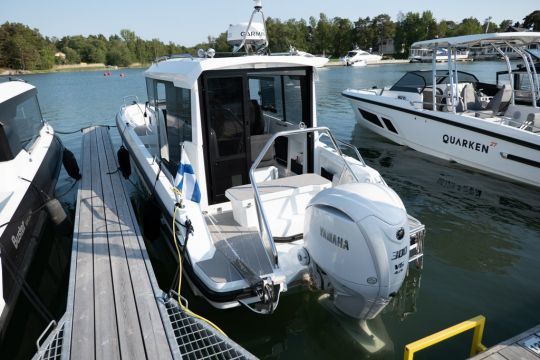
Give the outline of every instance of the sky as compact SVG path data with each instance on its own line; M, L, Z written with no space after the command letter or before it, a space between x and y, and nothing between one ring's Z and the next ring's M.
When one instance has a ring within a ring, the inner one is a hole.
M208 35L217 36L228 29L228 25L248 21L253 9L253 0L164 0L160 1L122 0L90 0L85 2L74 0L26 0L22 1L2 0L0 7L0 24L7 22L20 22L30 27L39 29L42 35L60 38L67 35L79 35L102 34L108 36L119 33L121 29L129 29L145 40L156 38L166 42L171 41L188 47L207 40ZM533 11L540 8L540 2L536 0L454 0L447 1L433 0L409 0L405 1L389 0L322 0L318 1L302 0L262 0L264 16L285 20L293 18L308 20L311 15L318 19L320 13L325 13L329 18L338 17L348 18L353 21L361 17L371 17L385 13L395 21L399 12L421 12L430 9L437 20L445 19L459 22L465 18L473 16L483 22L489 15L497 25L503 20L508 19L521 22L524 17Z

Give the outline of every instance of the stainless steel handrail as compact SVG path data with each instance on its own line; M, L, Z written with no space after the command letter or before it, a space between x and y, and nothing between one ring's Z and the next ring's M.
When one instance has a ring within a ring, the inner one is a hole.
M335 139L338 140L336 141L347 147L353 150L357 158L364 167L366 166L366 164L361 155L356 147L349 143L339 139Z
M132 101L132 104L138 104L139 102L138 96L134 95L128 95L123 97L123 108L127 107L126 101L129 99L134 99L136 100Z
M316 127L314 128L307 128L294 130L284 131L276 133L268 140L263 148L258 155L251 167L249 173L251 184L253 188L256 208L259 225L259 234L263 242L263 244L271 262L275 268L279 268L277 250L260 197L260 195L255 178L254 173L264 156L278 137L288 137L293 135L320 132L326 133L331 140L335 149L342 158L343 154L339 147L335 138L327 127ZM348 162L343 159L346 166L357 183L359 179L353 171Z

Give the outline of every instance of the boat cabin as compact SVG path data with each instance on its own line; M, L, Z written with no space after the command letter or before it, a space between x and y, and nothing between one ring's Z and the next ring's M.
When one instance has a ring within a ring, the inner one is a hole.
M313 90L314 69L309 58L284 56L262 57L253 56L209 59L178 59L155 63L146 73L149 104L158 109L155 116L159 133L159 157L173 179L182 158L182 151L186 151L198 179L202 195L201 206L227 202L226 189L250 183L248 172L256 157L271 136L277 132L315 125ZM298 174L313 172L313 142L304 136L278 138L265 155L256 174L260 181L278 177L278 172Z

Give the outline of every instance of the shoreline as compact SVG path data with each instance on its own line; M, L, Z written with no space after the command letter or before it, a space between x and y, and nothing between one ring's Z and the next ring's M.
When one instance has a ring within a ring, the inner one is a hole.
M55 65L53 68L45 70L20 70L0 68L0 76L15 76L37 74L59 73L66 72L75 72L98 71L115 71L125 69L139 68L143 68L148 66L148 64L134 63L127 67L110 66L102 63L86 64L88 63L79 63L81 64L63 65Z
M115 71L124 69L145 68L151 64L134 63L126 67L111 66L100 63L89 64L85 63L80 64L64 65L56 65L52 68L47 70L19 70L0 68L0 76L15 76L37 74L57 73L68 72L102 71ZM409 59L386 59L368 63L368 66L376 65L401 64L410 63ZM331 60L322 67L328 68L346 66L341 60Z

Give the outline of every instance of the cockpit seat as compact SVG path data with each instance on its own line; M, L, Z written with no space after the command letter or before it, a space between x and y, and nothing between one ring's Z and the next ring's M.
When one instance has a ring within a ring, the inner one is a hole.
M540 113L529 113L527 117L527 124L532 127L532 131L535 133L540 133Z
M462 90L461 99L462 103L458 105L457 112L470 111L476 111L483 110L482 104L472 84L465 84Z
M425 88L423 91L423 108L427 110L432 110L433 108L433 93L432 88ZM436 97L435 99L437 107L437 110L442 110L442 103L443 93L441 89L440 88L436 88Z
M289 237L302 233L303 221L302 217L309 202L317 193L332 186L330 181L317 174L302 174L258 183L258 188L262 204L266 214L273 218L269 225L274 237ZM256 227L258 223L253 188L250 184L240 186L236 186L226 190L225 195L231 202L235 221L245 228Z
M489 117L493 117L498 115L506 110L509 106L512 95L512 90L510 86L505 83L492 98L485 108L485 111L480 111L476 112L476 117L484 118Z

